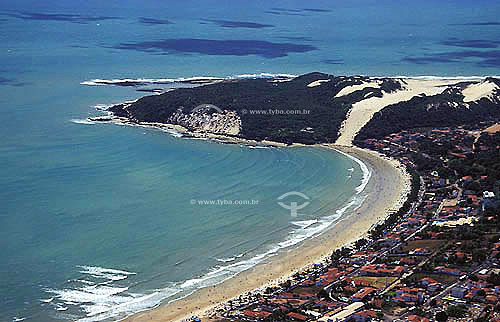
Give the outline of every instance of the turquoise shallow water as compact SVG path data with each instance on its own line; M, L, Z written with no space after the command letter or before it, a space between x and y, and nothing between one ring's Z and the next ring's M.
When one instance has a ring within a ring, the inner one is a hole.
M94 106L138 98L143 95L132 88L80 85L88 79L173 78L207 75L220 77L267 72L298 74L313 71L341 74L394 75L498 75L500 63L499 44L499 4L495 1L353 1L345 2L317 1L307 6L301 1L251 2L191 1L189 7L182 2L130 1L87 1L81 5L70 1L0 1L1 56L0 77L1 134L0 151L0 241L0 321L23 319L34 321L111 319L188 293L200 287L216 283L244 269L317 232L337 218L336 212L349 202L363 176L358 164L333 152L314 148L258 149L176 138L157 130L101 124L79 124L77 120L96 114ZM294 218L276 203L276 198L288 191L300 191L311 198L311 204L303 210L305 215ZM252 205L199 205L198 200L234 201L239 200L259 201Z

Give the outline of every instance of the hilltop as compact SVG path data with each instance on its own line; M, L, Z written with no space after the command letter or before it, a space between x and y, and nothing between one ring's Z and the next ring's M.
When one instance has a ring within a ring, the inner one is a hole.
M192 88L180 88L158 95L146 96L132 103L116 105L108 109L117 117L124 118L133 123L151 123L179 125L192 132L214 134L259 141L265 140L286 143L301 143L305 144L332 143L350 146L353 142L370 138L378 138L394 132L428 126L451 126L474 122L498 120L500 113L500 80L492 78L468 80L464 79L447 79L429 80L413 78L390 78L355 76L336 76L316 72L296 77L283 77L228 80L216 79L211 83Z

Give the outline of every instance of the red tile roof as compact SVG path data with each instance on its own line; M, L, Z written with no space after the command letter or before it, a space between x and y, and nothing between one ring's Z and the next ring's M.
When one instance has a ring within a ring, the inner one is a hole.
M376 289L371 287L367 287L359 291L354 295L353 294L352 298L361 299L361 300L365 298L365 297L369 295L373 292L377 290Z
M247 316L252 318L256 318L259 319L268 317L271 313L265 311L253 312L255 311L246 310L242 312L244 313L243 314Z
M411 315L407 317L408 321L415 322L429 322L429 319L415 315Z
M308 317L298 313L292 312L291 312L287 314L287 316L293 319L304 321L305 321L309 318Z

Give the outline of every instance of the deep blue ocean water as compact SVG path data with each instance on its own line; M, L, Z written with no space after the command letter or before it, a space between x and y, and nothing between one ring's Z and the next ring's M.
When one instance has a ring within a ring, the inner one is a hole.
M89 1L0 1L0 122L0 206L0 321L102 320L116 318L189 293L200 287L214 284L320 231L337 218L361 182L362 171L356 162L333 152L314 148L279 148L259 149L178 138L157 130L104 124L80 124L88 116L97 114L94 105L107 105L144 96L133 88L81 85L85 81L97 79L150 78L154 79L199 76L227 77L244 74L275 73L301 74L315 70L334 74L467 76L500 74L500 6L498 1L316 1L312 3L301 1ZM275 201L282 193L299 190L312 199L303 216L294 218ZM251 205L199 205L198 200L242 201L259 201Z

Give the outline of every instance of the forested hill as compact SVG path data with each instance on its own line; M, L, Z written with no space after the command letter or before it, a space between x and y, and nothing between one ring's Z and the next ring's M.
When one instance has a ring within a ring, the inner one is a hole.
M354 103L358 112L374 104L384 104L378 99L399 91L415 90L415 86L433 86L440 94L430 96L420 95L392 105L383 106L360 131L354 142L370 138L380 138L392 133L414 128L452 126L475 123L482 121L500 120L500 80L492 78L482 80L447 82L442 85L429 85L428 81L390 78L377 78L358 76L336 76L320 73L311 73L297 77L286 77L228 80L219 80L214 83L197 87L175 89L162 94L144 97L133 103L113 106L110 110L115 116L127 118L130 122L151 122L181 125L191 131L220 134L256 140L268 140L286 143L334 143L339 135L339 131ZM351 120L354 126L362 127L358 120Z
M114 106L110 110L117 116L126 117L133 121L144 122L178 123L192 130L200 130L196 127L201 122L179 122L190 118L191 111L201 104L212 104L224 111L236 112L236 116L241 123L241 130L235 135L243 138L259 140L269 140L288 143L295 142L309 144L321 142L334 142L338 136L339 129L353 103L361 100L368 96L381 96L385 93L400 89L401 82L391 79L383 79L380 86L366 87L361 90L335 97L344 88L354 85L359 85L370 80L366 77L356 76L350 77L336 76L319 73L311 73L291 79L252 79L230 80L193 88L181 88L159 95L147 96L131 104ZM207 115L216 111L212 109L203 112Z

